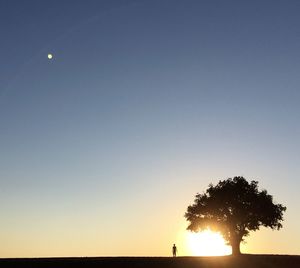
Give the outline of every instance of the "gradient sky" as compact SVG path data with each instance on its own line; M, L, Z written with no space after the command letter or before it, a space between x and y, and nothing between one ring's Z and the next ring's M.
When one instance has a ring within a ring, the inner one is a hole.
M146 0L132 1L0 0L0 25L1 39L0 62L0 207L1 214L0 242L0 257L123 255L169 256L173 242L178 244L179 254L188 254L184 240L186 223L183 216L188 205L193 203L195 193L204 191L209 183L237 175L256 180L279 202L287 206L284 227L280 232L264 229L251 234L242 250L253 253L300 254L299 210L300 198L300 88L300 1L261 0L257 1L200 1ZM53 53L53 60L47 60L47 53Z

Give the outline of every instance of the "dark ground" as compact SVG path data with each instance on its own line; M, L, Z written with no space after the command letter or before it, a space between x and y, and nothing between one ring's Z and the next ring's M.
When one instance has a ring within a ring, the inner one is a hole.
M65 267L98 267L102 267L147 268L195 268L245 268L275 268L279 267L292 268L300 268L300 256L286 255L252 255L246 254L239 257L226 256L222 257L179 257L175 258L169 257L97 257L75 258L53 258L19 259L0 259L0 268L11 267L33 268L37 267L41 268L46 267L64 268Z

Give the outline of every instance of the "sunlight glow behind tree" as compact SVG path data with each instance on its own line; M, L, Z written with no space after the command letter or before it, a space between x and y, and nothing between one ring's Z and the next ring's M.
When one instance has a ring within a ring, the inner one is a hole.
M187 236L189 250L191 253L191 255L200 256L220 256L227 255L231 254L231 247L227 245L223 238L221 234L212 231L208 229L199 233L188 233Z

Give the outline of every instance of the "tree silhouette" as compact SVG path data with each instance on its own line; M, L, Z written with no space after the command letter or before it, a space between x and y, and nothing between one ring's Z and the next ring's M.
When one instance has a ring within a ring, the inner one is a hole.
M254 231L259 230L260 226L268 227L279 230L282 226L283 216L283 212L287 209L282 204L273 204L273 197L268 194L266 190L258 191L258 181L248 182L245 178L238 176L239 177L230 178L226 180L220 180L217 185L210 184L205 193L196 195L193 205L188 206L185 217L189 223L187 229L191 231L196 232L207 229L220 232L223 236L225 240L232 248L232 255L240 255L240 242L244 241L244 237L248 236L250 231Z

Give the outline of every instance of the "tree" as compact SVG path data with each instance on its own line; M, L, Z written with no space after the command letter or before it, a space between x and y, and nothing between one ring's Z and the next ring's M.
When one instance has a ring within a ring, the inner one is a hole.
M226 241L232 248L232 255L240 255L240 243L248 236L250 231L254 231L259 230L260 226L268 227L279 230L282 226L283 216L283 212L287 209L282 204L273 204L273 197L268 194L266 190L258 191L258 181L248 182L245 178L238 176L239 177L230 178L226 180L220 180L217 185L210 184L207 190L202 194L197 193L193 205L188 206L185 217L189 223L187 229L191 231L196 232L207 229L220 232Z

